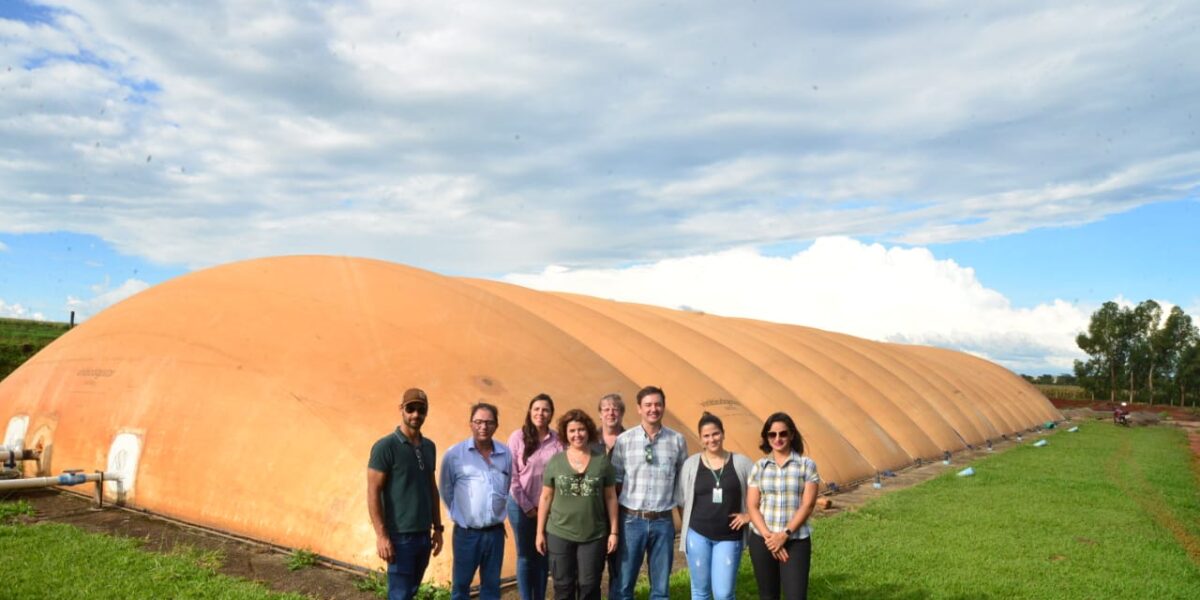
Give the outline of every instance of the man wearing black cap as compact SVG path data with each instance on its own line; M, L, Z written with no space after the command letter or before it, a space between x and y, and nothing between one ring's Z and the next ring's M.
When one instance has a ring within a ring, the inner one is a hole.
M368 509L376 537L378 556L387 562L388 600L411 600L415 598L430 558L440 553L443 540L438 488L434 472L436 456L435 443L421 435L420 430L428 414L429 404L426 393L413 387L405 392L400 406L401 422L395 431L377 441L372 448L368 464Z

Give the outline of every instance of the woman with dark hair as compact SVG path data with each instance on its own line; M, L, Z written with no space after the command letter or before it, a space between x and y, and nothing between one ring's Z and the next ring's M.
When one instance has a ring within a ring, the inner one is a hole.
M755 462L748 479L747 506L751 524L749 539L750 553L761 600L801 600L806 599L811 555L810 528L807 522L814 508L820 480L815 463L804 454L803 441L792 418L785 413L777 412L768 417L762 429L760 449L768 455Z
M605 557L617 549L617 502L615 488L615 471L603 453L590 447L598 435L595 423L584 411L576 409L567 412L558 421L559 437L567 441L566 450L555 455L546 466L539 504L536 543L537 551L548 556L556 600L601 600L600 583Z
M538 503L542 488L544 471L549 460L563 449L558 433L549 428L555 410L552 398L545 394L539 394L530 401L523 426L512 433L507 443L513 458L513 470L508 503L508 514L513 531L517 558L517 580L521 600L544 600L549 566L546 557L537 552L535 545L536 537Z
M703 450L688 458L681 469L676 492L677 502L683 507L680 549L686 552L693 600L734 600L738 568L744 546L744 527L749 521L746 502L747 479L753 463L747 456L727 451L723 448L724 430L722 420L706 411L699 420L698 431Z

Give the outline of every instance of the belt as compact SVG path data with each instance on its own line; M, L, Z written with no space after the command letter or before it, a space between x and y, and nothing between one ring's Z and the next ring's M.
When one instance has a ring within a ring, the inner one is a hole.
M503 522L501 522L493 525L480 528L476 528L470 527L460 526L456 524L456 529L462 529L467 531L480 532L490 532L503 529Z
M645 511L630 509L622 506L621 511L627 514L632 515L645 520L655 520L663 518L670 518L671 510L663 511Z

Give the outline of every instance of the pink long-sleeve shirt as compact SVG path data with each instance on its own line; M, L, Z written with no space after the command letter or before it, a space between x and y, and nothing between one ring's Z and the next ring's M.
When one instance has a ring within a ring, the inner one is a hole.
M525 445L522 430L518 429L511 434L507 444L512 454L513 470L510 490L512 497L521 509L526 512L537 507L542 489L543 475L547 464L552 456L564 449L557 433L551 428L527 462L524 458Z

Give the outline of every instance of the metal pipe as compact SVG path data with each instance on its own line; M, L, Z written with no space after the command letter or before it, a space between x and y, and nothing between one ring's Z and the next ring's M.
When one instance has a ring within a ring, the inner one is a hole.
M119 474L115 473L96 472L94 473L67 473L57 476L41 477L7 480L0 481L0 491L22 489L28 489L59 486L71 486L91 482L100 482L108 480L120 480Z
M16 449L0 446L0 462L7 463L23 460L39 460L41 453L39 450L31 449Z

